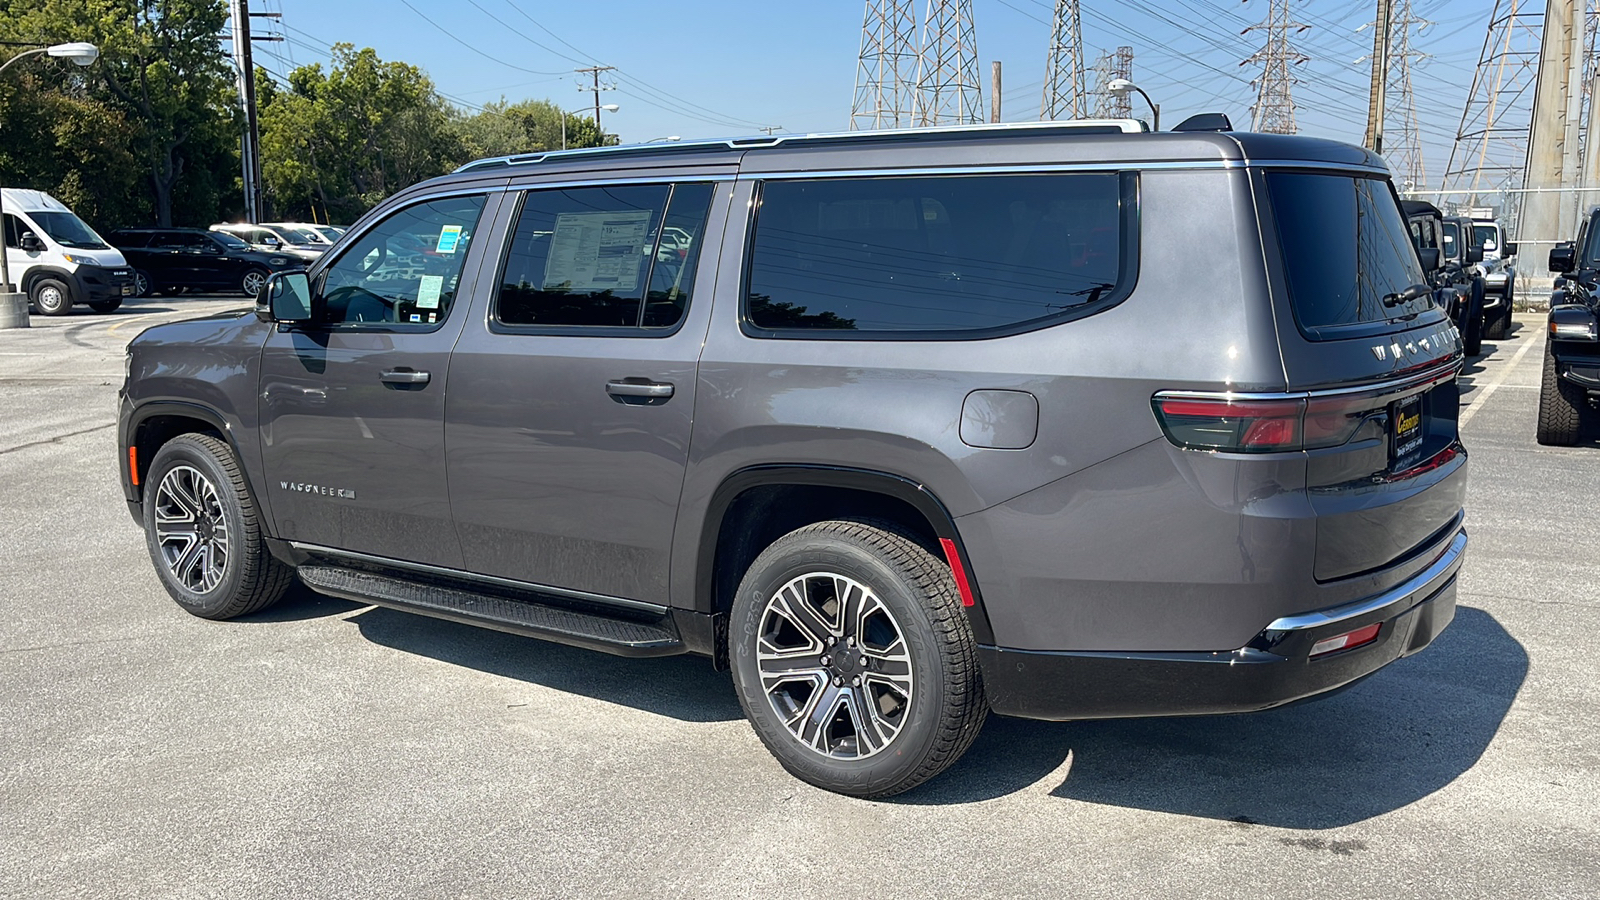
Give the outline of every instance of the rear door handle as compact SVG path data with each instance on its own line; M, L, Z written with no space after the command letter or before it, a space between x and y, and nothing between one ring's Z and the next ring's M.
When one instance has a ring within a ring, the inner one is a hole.
M674 385L670 383L634 381L611 381L606 383L606 392L613 397L631 397L636 398L663 399L670 398L674 393Z
M431 377L429 372L406 369L383 370L379 379L384 383L414 385L427 384Z

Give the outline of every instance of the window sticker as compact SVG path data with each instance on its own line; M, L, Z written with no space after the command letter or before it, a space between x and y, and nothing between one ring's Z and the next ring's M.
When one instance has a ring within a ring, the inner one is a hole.
M421 323L421 315L413 313L409 317L409 321L413 323Z
M638 287L641 251L647 242L652 210L622 210L616 211L562 213L558 216L546 264L543 289L582 292L616 291L631 292Z
M454 254L464 229L460 225L449 225L442 228L435 248L437 253L444 254Z
M422 275L419 282L416 305L418 309L435 309L439 308L444 276L436 275Z

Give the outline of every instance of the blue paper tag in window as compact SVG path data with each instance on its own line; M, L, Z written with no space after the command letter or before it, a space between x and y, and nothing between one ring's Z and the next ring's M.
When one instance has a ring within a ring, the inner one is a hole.
M462 233L462 226L456 225L442 227L436 246L436 252L443 254L454 254Z

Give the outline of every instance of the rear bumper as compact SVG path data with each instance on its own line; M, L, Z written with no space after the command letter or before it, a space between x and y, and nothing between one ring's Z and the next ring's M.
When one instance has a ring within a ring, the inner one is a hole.
M1290 703L1343 687L1427 646L1453 619L1456 602L1456 578L1465 556L1467 537L1462 529L1430 566L1396 587L1353 603L1273 620L1246 646L1232 652L1129 652L1046 652L980 646L980 658L992 708L999 714L1049 720L1212 714L1256 711ZM1378 640L1352 649L1309 658L1313 643L1379 622Z

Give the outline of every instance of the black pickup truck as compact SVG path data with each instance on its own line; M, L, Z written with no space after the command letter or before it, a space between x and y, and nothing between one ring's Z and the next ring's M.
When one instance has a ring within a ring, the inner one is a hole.
M1548 267L1558 275L1547 320L1547 340L1540 394L1537 440L1540 444L1565 446L1577 443L1586 423L1592 424L1596 418L1595 402L1600 396L1600 301L1595 294L1600 272L1600 207L1587 216L1575 241L1559 243L1549 252Z

